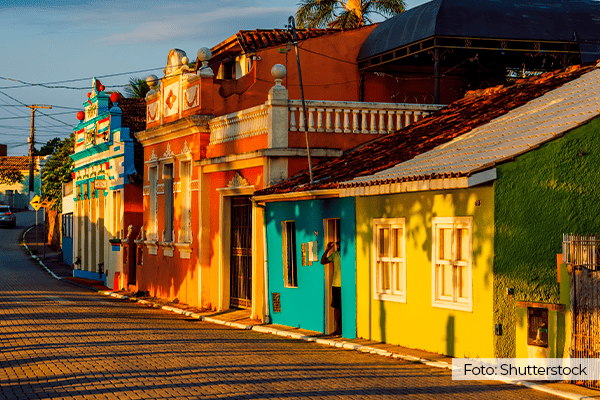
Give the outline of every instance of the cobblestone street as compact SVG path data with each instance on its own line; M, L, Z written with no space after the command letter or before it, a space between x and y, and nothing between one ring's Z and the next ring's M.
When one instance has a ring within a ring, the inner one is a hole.
M395 398L399 397L429 399L549 399L553 396L521 387L499 383L464 382L452 381L449 371L383 357L323 346L256 332L240 330L190 319L161 310L107 297L52 278L25 256L17 244L16 235L22 229L0 230L0 250L3 255L0 265L0 338L1 344L0 399L180 399L253 398L274 399L317 398Z

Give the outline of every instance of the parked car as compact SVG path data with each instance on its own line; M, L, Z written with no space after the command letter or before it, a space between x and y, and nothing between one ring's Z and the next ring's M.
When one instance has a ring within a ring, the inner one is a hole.
M16 227L16 216L8 205L0 205L0 224L8 226L12 228Z

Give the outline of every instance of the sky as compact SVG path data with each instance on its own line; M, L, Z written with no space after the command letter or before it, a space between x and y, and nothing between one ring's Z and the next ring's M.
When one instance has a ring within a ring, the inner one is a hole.
M1 0L0 8L0 144L7 144L9 156L23 156L28 154L28 138L30 134L31 110L26 105L51 105L53 109L40 109L35 112L35 134L36 148L41 148L49 139L67 137L78 123L76 116L92 87L92 78L97 77L108 90L122 90L131 77L144 78L150 74L162 77L169 50L175 48L184 50L190 60L195 60L197 50L202 47L210 48L242 30L284 28L290 16L296 12L298 0L222 0L218 1L193 0ZM427 0L404 0L408 10L423 3Z

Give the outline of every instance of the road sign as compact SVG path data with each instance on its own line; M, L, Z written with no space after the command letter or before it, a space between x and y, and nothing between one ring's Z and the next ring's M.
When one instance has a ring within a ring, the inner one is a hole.
M38 211L41 206L41 200L39 196L37 195L35 195L30 202L30 203L35 210L36 211Z

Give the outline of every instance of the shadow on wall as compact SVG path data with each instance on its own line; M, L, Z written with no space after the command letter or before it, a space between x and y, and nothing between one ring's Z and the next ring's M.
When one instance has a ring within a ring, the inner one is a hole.
M455 354L454 353L454 328L455 330L454 323L454 316L449 316L447 321L446 328L446 354L451 355Z

